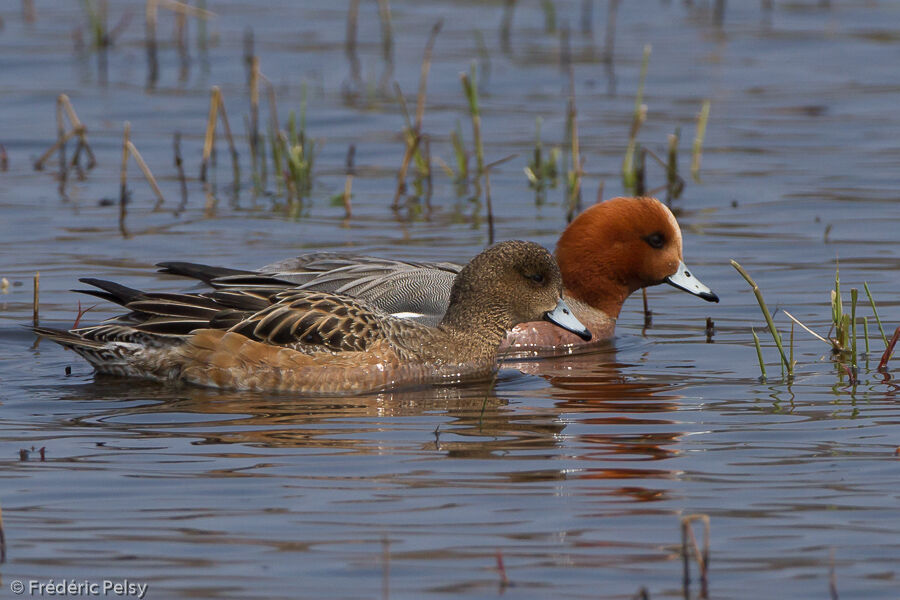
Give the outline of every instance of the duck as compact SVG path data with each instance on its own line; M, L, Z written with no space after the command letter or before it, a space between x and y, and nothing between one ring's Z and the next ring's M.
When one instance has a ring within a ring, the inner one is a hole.
M617 318L626 299L639 289L665 283L709 302L718 302L720 298L694 275L684 262L682 234L674 213L654 197L617 197L596 204L584 210L565 228L558 241L554 255L561 270L564 287L563 297L575 316L594 334L590 341L542 321L526 322L513 328L501 346L501 353L508 357L546 356L587 350L613 337ZM217 287L257 285L265 286L280 285L340 293L359 298L395 316L435 324L440 321L449 301L451 288L462 267L452 262L420 262L336 253L317 252L275 262L254 271L218 268L192 263L162 263L163 271L197 278Z
M361 394L429 384L450 384L488 378L496 371L498 349L510 329L520 323L544 318L587 340L592 335L572 314L562 298L562 277L558 266L547 249L533 242L511 241L498 243L477 255L455 276L445 314L436 326L390 315L365 301L342 294L274 285L230 286L207 292L177 293L149 293L101 279L85 278L79 280L97 289L78 290L123 306L131 312L95 325L67 330L33 326L33 331L79 353L100 373L229 389L326 395Z

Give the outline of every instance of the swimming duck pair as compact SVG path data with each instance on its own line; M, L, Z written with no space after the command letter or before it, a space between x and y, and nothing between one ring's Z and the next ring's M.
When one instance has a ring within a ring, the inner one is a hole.
M189 294L145 293L99 279L81 280L100 289L86 292L125 306L132 312L96 326L64 331L36 327L36 332L80 353L101 373L180 381L216 387L325 394L364 393L414 384L450 383L489 376L495 369L500 343L517 350L568 348L591 339L589 328L601 337L610 337L624 298L640 287L667 282L713 302L719 298L689 273L682 260L680 228L669 210L651 198L618 198L593 206L571 223L559 241L555 262L546 250L530 242L502 242L477 255L465 268L451 263L422 263L328 254L307 255L265 267L258 272L216 268L188 263L161 263L162 270L202 279L216 288L212 292Z

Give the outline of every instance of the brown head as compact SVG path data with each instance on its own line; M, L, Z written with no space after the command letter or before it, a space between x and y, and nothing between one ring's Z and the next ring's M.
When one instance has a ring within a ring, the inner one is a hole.
M562 279L558 265L548 251L536 243L523 241L506 241L494 245L473 258L457 276L451 290L449 307L442 321L442 326L462 331L471 331L475 334L482 331L491 331L491 337L497 337L497 344L506 332L519 323L547 319L588 339L591 335L568 311L561 299Z
M710 301L718 301L717 296L692 276L683 263L681 230L672 212L656 199L648 197L618 197L595 205L582 212L566 229L560 238L556 252L567 294L615 318L628 295L641 288L666 282Z

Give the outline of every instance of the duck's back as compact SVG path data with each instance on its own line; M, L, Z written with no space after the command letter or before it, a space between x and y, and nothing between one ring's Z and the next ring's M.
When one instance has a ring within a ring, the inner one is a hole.
M263 267L259 271L279 280L294 283L300 288L348 295L362 300L387 313L416 320L431 325L439 323L449 304L450 291L454 281L462 266L447 262L432 263L330 253L315 253L281 261Z

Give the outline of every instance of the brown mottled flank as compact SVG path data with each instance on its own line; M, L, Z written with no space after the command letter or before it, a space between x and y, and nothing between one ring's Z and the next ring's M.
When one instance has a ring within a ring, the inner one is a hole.
M563 287L560 272L550 254L536 243L513 241L497 244L475 257L456 277L446 315L437 327L388 315L359 300L331 293L260 286L236 287L196 294L145 293L106 281L82 280L100 289L87 292L118 303L133 311L113 321L68 332L42 328L35 331L79 352L100 372L225 388L327 394L361 393L417 384L448 383L488 377L494 372L498 347L508 331L518 323L537 320L557 306Z

